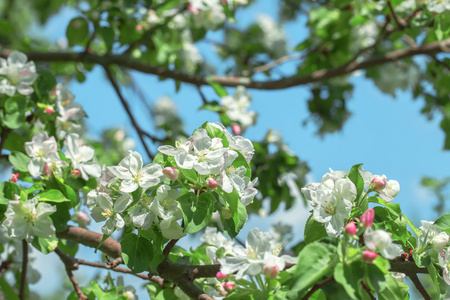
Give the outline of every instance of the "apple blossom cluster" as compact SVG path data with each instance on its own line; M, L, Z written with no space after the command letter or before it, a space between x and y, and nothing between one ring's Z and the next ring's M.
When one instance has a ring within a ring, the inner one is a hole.
M250 181L249 177L245 176L247 169L244 165L239 166L233 165L240 155L249 163L254 153L253 143L249 140L240 136L232 136L222 124L218 123L209 123L208 125L221 133L226 138L215 137L211 138L206 129L202 128L195 131L194 135L187 139L186 143L177 142L176 147L170 146L161 146L157 149L164 154L173 157L177 167L187 170L193 169L203 178L206 180L210 178L214 179L224 192L231 193L234 187L239 194L242 203L246 205L250 203L256 195L258 191L253 187L257 184L257 179Z
M30 159L28 166L28 170L33 177L53 174L51 173L61 174L62 168L68 166L67 162L61 159L58 150L58 146L54 137L49 137L45 131L40 131L33 136L31 141L25 143L25 150ZM65 155L72 164L73 169L72 174L76 176L80 175L86 182L90 176L97 178L100 176L101 170L100 165L96 162L94 150L92 147L84 145L82 141L77 134L72 133L67 136L64 141L65 151Z
M334 171L330 170L330 173L325 174L322 178L321 183L312 183L301 189L304 196L311 204L313 208L313 217L316 222L323 223L328 235L333 236L338 236L341 234L347 219L349 218L353 207L358 205L364 199L357 199L357 188L353 182L348 178L349 172L345 171ZM386 181L386 176L373 175L369 172L360 169L358 174L363 178L366 194L362 197L366 198L371 191L377 193L375 194L388 202L393 200L395 196L399 193L400 188L398 182L394 180Z
M0 94L5 94L12 97L17 92L23 95L29 95L33 93L33 89L31 86L36 80L38 76L36 72L36 68L34 62L28 60L27 56L23 53L18 51L13 51L8 57L7 59L0 58Z
M287 54L287 44L285 35L282 28L268 15L262 15L258 17L257 23L261 29L263 34L263 39L262 37L261 42L274 57L281 57Z
M254 124L256 120L256 113L253 111L248 111L248 109L251 104L251 94L247 93L245 87L238 85L233 96L228 95L221 98L221 103L225 111L225 114L229 117L232 122L237 123L232 127L235 134L239 134L248 127Z
M225 237L213 227L207 227L200 240L209 245L206 248L206 253L212 263L220 263L221 267L217 277L216 283L225 280L226 282L216 285L218 292L224 296L234 287L233 278L237 280L241 279L246 276L258 276L263 275L269 278L275 278L279 272L283 271L287 264L297 264L297 258L287 255L283 255L279 256L284 244L277 241L277 238L270 233L263 233L257 228L250 230L244 247L240 245L235 245L234 241ZM282 232L278 231L280 226L277 228L271 228L271 232L278 234L278 239L285 240L283 236L290 233L290 228L283 228Z
M239 136L232 137L222 124L207 124L203 128L198 129L185 143L177 142L176 147L167 145L157 148L161 153L157 155L154 162L144 166L141 155L137 152L130 150L128 155L116 166L110 166L103 170L99 180L99 187L88 194L88 206L91 211L91 217L97 222L107 221L102 228L102 232L106 235L111 235L115 230L119 230L127 226L147 230L154 225L166 239L178 239L186 235L184 228L179 223L186 211L182 212L180 204L182 195L197 198L203 193L215 191L219 188L227 194L236 191L243 205L249 204L258 192L254 187L258 179L251 181L247 174L248 170L248 164L254 152L252 143L248 140ZM228 206L225 194L219 194L217 198L226 211ZM209 136L207 129L215 136L221 134L223 138ZM209 203L210 207L215 207L215 203Z

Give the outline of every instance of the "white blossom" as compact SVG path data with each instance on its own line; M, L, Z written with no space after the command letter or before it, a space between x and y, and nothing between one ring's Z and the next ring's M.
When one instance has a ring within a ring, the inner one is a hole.
M281 27L279 27L271 17L267 15L262 15L257 18L257 23L261 29L263 34L263 37L260 43L267 48L275 57L281 57L287 53L287 47L286 38L284 32Z
M61 160L57 151L57 144L53 136L49 138L47 132L42 131L35 134L32 138L31 142L25 142L25 150L27 154L31 159L28 165L28 170L32 176L39 176L48 168L57 168L58 170L63 166L67 164Z
M152 163L143 167L143 163L141 155L138 152L130 150L128 155L120 162L118 166L108 167L108 170L120 179L122 179L120 191L130 193L141 187L145 189L159 184L164 178L161 165Z
M13 51L6 60L0 57L0 75L6 76L6 78L1 80L0 85L0 94L6 94L9 96L13 96L17 90L17 92L23 95L29 95L33 93L33 88L30 86L34 83L38 76L36 72L36 68L34 62L31 61L27 62L28 58L25 54L18 51Z
M221 104L225 107L225 112L230 119L231 120L239 123L243 129L244 129L254 124L256 120L256 113L253 111L247 111L251 103L251 96L246 91L244 86L238 86L235 91L233 96L228 95L221 98Z
M364 234L364 240L366 245L370 250L374 251L378 251L384 258L389 259L393 259L401 255L403 251L399 245L393 243L391 236L389 233L383 230L373 230L369 227Z
M106 220L106 222L102 228L102 232L106 235L110 235L116 230L114 229L120 230L125 226L125 222L120 214L131 204L132 200L130 194L126 193L123 194L114 202L108 194L104 193L99 193L95 200L97 205L92 210L91 217L98 223Z
M447 10L450 10L450 1L446 0L429 0L427 5L427 9L432 12L437 13L442 13Z
M72 133L67 136L65 140L64 144L66 148L65 155L68 158L72 161L72 166L75 170L79 170L84 180L89 180L89 175L94 177L99 178L101 174L101 168L99 164L92 160L95 160L95 154L93 148L85 145L79 146L79 135Z
M444 270L443 271L443 278L447 285L450 285L450 273L449 275L450 267L450 248L447 248L440 252L438 256L438 260L440 265Z
M47 203L39 203L39 197L35 197L26 201L22 204L19 200L9 201L5 214L6 218L3 222L2 225L7 228L9 235L20 240L25 239L31 243L35 236L42 238L49 238L55 234L55 228L52 223L47 217L55 212L56 212L56 206L53 206Z

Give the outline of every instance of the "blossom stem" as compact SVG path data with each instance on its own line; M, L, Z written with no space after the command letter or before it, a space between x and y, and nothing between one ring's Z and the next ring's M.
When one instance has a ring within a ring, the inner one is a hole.
M262 290L265 295L266 291L266 286L264 282L262 281L261 274L259 274L255 276L256 279L259 285L261 290Z
M368 195L371 191L370 187L365 194L361 197L358 199L356 207L360 207L363 201Z
M21 280L20 285L19 298L20 300L24 300L25 298L26 275L27 271L28 259L28 244L25 239L23 240L22 241L22 249L23 253L22 266Z

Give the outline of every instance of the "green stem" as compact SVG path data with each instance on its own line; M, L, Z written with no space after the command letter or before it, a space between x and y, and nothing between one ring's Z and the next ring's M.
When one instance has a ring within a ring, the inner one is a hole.
M403 217L405 217L407 223L413 231L417 238L421 235L417 232L416 228L407 216L403 214Z

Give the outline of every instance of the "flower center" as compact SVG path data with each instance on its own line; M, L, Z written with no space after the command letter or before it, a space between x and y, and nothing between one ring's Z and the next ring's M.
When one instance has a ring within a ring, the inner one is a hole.
M334 215L336 212L336 205L333 203L332 202L328 203L328 201L325 201L325 205L322 205L322 207L326 213L331 214L329 215Z
M112 213L110 209L104 209L103 213L100 213L106 218L108 218L113 216L113 211Z
M136 183L139 183L140 177L142 176L143 172L140 172L135 175L137 176L135 176L133 181Z
M206 154L205 150L201 150L198 154L198 162L202 162L206 160Z
M32 212L28 212L26 216L25 215L25 219L32 223L34 223L35 222L37 218L37 214Z

